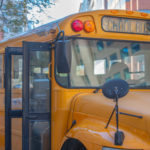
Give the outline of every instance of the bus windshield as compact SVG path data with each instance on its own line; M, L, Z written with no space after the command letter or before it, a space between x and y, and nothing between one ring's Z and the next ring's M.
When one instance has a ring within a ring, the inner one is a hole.
M72 39L72 57L71 72L68 74L62 74L56 73L56 78L58 82L62 85L66 87L77 88L77 87L90 88L99 87L103 85L107 81L114 78L120 78L127 81L131 88L150 88L150 43L143 42L127 41L108 40L96 39L81 39Z

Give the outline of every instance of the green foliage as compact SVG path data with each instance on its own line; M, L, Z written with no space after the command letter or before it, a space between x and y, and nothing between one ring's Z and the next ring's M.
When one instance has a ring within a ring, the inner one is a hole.
M7 33L7 32L11 32L12 35L16 35L14 34L22 32L22 28L23 29L27 30L28 28L28 24L29 22L33 22L34 24L33 20L29 20L27 16L31 13L33 8L36 7L38 7L39 12L42 12L44 8L46 8L50 6L51 5L50 0L2 0L0 3L1 3L0 8L0 30L2 30ZM37 19L35 23L38 23L38 21Z

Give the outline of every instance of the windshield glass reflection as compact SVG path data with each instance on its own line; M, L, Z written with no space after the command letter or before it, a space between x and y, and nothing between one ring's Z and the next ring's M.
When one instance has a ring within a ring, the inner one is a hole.
M105 40L100 40L91 39L93 40L81 39L72 39L72 61L71 70L70 74L60 74L56 73L56 77L58 82L62 85L66 87L98 87L103 85L107 81L114 78L120 78L127 81L132 88L149 88L150 84L150 73L149 69L150 61L150 49L149 51L150 43L134 42L125 41Z

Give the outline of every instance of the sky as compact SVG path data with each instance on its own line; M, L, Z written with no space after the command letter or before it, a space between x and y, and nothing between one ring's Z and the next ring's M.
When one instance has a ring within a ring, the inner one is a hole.
M39 22L38 26L39 26L46 23L62 18L71 14L73 14L79 12L80 5L83 0L56 0L56 1L55 5L51 5L51 7L45 9L44 13L37 13L38 9L39 8L34 8L33 10L33 14L36 15L37 20L39 20ZM31 16L29 15L28 17L30 18Z

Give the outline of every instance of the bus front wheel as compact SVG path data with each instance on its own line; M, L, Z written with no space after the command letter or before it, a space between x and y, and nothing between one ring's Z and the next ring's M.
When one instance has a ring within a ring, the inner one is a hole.
M85 146L79 141L75 139L69 139L64 142L66 143L64 143L62 148L60 149L63 150L86 150Z

